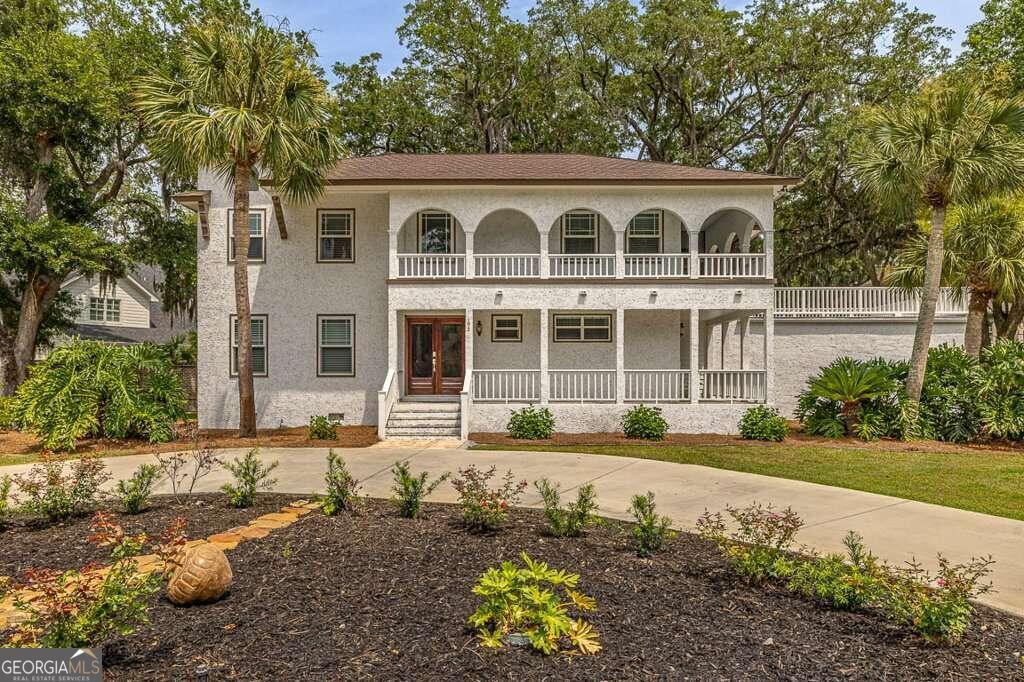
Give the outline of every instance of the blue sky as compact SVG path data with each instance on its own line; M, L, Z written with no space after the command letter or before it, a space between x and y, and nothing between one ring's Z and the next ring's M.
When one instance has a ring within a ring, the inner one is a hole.
M401 62L404 52L395 35L395 29L403 21L405 0L251 0L266 16L290 19L293 28L313 31L313 37L320 53L320 61L329 74L331 65L337 61L351 62L368 53L376 51L382 53L382 68L389 69ZM954 52L958 51L963 40L967 26L979 19L981 0L908 0L907 4L935 15L938 24L953 30L957 33L949 45ZM533 4L532 0L508 0L511 11L514 15L525 16L526 10ZM744 4L743 0L726 0L727 6L740 7Z

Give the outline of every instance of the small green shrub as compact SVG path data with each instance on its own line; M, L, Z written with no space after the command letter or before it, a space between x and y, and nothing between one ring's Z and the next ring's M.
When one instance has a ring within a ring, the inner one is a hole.
M122 479L117 482L117 493L126 512L133 515L141 512L147 507L154 487L161 477L160 467L152 464L141 464L131 478L126 480Z
M26 512L46 519L52 522L63 521L73 516L88 513L97 505L100 497L100 488L110 477L102 460L94 455L85 455L68 463L64 458L45 454L26 474L13 476L13 480L24 500L22 508Z
M981 370L977 382L977 392L982 423L989 434L997 438L1024 439L1024 343L1008 339L1000 339L981 352Z
M596 610L595 599L576 591L580 576L551 568L545 563L534 561L525 551L521 555L523 567L509 561L488 569L481 575L472 591L484 600L468 620L469 624L478 631L478 637L482 646L501 649L509 636L525 637L534 650L550 655L562 650L564 644L568 644L583 654L594 654L601 650L597 634L590 624L579 617L574 617L571 611L587 612Z
M759 405L746 410L739 423L739 431L742 438L752 440L779 442L783 441L788 434L789 428L786 419L780 415L776 408L763 405Z
M15 416L15 398L12 396L0 396L0 431L7 430L13 430L17 428Z
M668 424L662 415L661 408L656 406L652 407L641 404L628 409L622 418L621 427L626 437L649 440L663 440L668 429Z
M796 562L789 576L789 588L839 610L853 610L874 602L880 596L883 584L881 579L882 571L875 556L864 548L862 537L851 530L844 539L847 555L833 554Z
M944 344L929 350L920 404L922 429L922 435L942 441L963 442L974 440L978 436L982 426L977 387L981 371L978 361L966 353L961 346Z
M598 518L594 513L597 509L595 488L591 482L579 487L575 501L563 508L561 504L559 486L545 478L534 482L535 486L542 498L545 518L547 522L547 532L554 537L579 537L587 525L598 522Z
M329 421L327 417L322 415L315 415L310 418L308 429L308 438L311 440L337 440L337 428L335 424Z
M342 510L353 511L357 508L359 500L357 493L359 487L359 483L348 470L343 458L330 449L327 458L327 472L325 476L325 482L326 492L321 509L325 515L331 516Z
M791 548L795 534L803 525L803 521L790 507L778 513L770 504L766 506L755 503L744 508L726 507L726 512L732 519L737 530L728 531L723 514L706 512L697 520L697 530L702 537L715 543L737 573L752 582L762 582L773 577L784 577L792 571L784 554Z
M249 508L255 503L255 496L258 490L270 490L276 483L276 479L272 478L270 474L279 465L276 460L265 467L258 455L258 449L250 449L242 459L235 458L232 462L225 462L224 466L230 471L235 479L234 483L223 484L221 490L227 494L231 505L238 508Z
M5 475L0 478L0 528L4 527L7 523L11 514L12 508L10 497L10 493L12 486L12 479L10 475Z
M632 497L630 510L634 517L636 523L633 529L633 538L638 555L642 557L648 557L660 550L669 540L675 536L675 532L670 529L671 519L666 516L660 516L656 513L656 509L653 492L649 492L645 495L636 494Z
M555 424L554 417L548 408L537 408L531 405L517 410L513 410L507 426L507 430L511 438L521 439L538 440L550 438L554 432Z
M421 515L423 498L429 495L442 483L449 478L451 472L446 472L428 483L428 472L422 472L414 476L410 470L408 461L394 463L392 470L394 479L392 503L397 507L400 517L414 519Z
M459 502L464 523L472 530L481 531L492 531L498 529L505 521L509 508L517 503L527 486L526 480L516 481L511 470L507 471L499 487L490 489L489 482L496 472L496 467L492 466L486 471L478 469L474 464L459 471L459 477L452 480L452 485L459 494Z

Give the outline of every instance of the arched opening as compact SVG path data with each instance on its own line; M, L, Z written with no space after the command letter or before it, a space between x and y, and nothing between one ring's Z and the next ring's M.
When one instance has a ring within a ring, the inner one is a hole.
M405 220L399 233L399 254L431 254L436 255L465 253L465 234L461 224L452 213L442 209L426 208L414 213Z
M655 208L639 212L628 222L625 238L625 253L633 254L686 253L688 249L688 236L685 223L676 213L665 209Z
M539 254L539 233L533 220L527 214L515 209L498 209L485 216L477 226L474 235L474 253L481 254Z
M755 232L760 232L759 222L752 214L742 209L728 208L717 211L705 220L701 228L700 236L699 253L721 253L734 254L746 252L746 245L749 245Z

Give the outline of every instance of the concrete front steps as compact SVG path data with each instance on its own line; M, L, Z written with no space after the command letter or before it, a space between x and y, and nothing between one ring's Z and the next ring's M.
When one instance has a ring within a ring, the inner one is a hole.
M385 430L385 437L389 439L420 439L461 438L461 424L460 403L456 401L420 401L404 400L395 404L388 419Z

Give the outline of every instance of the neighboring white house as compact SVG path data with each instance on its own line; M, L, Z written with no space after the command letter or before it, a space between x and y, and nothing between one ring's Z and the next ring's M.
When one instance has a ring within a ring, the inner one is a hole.
M890 289L776 289L773 271L773 203L777 192L797 179L633 160L575 155L388 155L340 160L327 175L325 195L313 206L289 205L268 178L250 197L250 274L258 421L261 427L305 424L313 414L326 414L349 424L378 424L382 436L466 436L467 432L503 430L511 410L530 403L548 405L562 431L613 431L631 403L659 403L674 432L731 432L750 403L773 402L788 410L808 375L839 354L906 356L912 341L914 301ZM175 198L199 214L198 310L200 427L227 427L237 423L233 281L229 231L232 190L204 171L197 190ZM945 298L938 340L962 334L962 309Z

